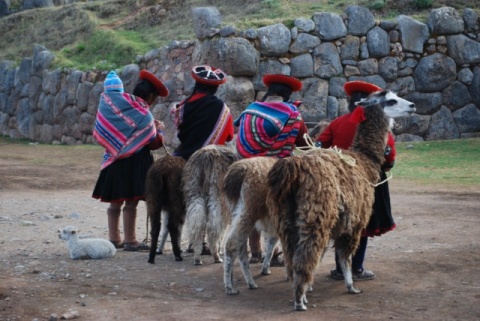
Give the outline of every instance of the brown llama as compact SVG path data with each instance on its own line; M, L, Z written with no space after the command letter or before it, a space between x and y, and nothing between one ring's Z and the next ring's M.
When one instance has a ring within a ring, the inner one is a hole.
M155 264L155 253L162 254L168 232L170 235L172 247L176 261L182 261L181 250L181 244L182 230L185 220L186 211L181 186L182 175L185 164L185 160L180 157L167 155L153 162L147 173L145 192L147 211L148 216L150 220L152 241L149 256L148 263ZM158 252L156 252L160 231L162 232Z
M274 222L281 241L288 279L293 280L294 294L294 310L307 310L306 290L313 281L314 271L326 251L330 238L334 241L335 250L340 258L340 263L348 292L354 294L362 292L353 285L351 269L351 258L357 247L363 230L367 225L372 212L374 196L374 186L379 180L379 174L384 157L384 153L389 122L388 117L392 118L410 115L415 111L414 104L400 98L390 91L381 91L371 94L368 98L357 103L356 115L360 122L352 145L349 150L339 152L327 149L314 149L298 156L282 159L275 163L268 175L269 195L266 202L274 214Z
M226 293L232 295L240 293L233 285L233 264L238 254L240 261L240 266L249 289L257 288L249 269L248 246L248 238L254 228L264 231L267 235L266 252L261 272L264 276L271 273L269 269L272 256L278 237L270 217L269 211L265 201L267 194L267 174L278 158L264 157L254 157L256 158L242 159L232 164L228 169L223 180L222 191L226 211L231 213L232 220L230 228L226 236L225 243L224 266L224 280Z
M208 145L196 151L189 159L185 165L182 183L184 196L186 204L186 218L188 239L193 248L194 254L194 265L200 265L204 263L201 260L202 245L205 233L207 234L209 247L214 258L214 263L219 263L223 262L219 253L220 248L226 228L230 220L222 210L221 205L220 185L224 175L230 165L239 159L238 154L228 146Z

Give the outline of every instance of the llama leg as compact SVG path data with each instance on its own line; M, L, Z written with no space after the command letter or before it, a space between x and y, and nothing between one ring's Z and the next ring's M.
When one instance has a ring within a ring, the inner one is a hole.
M189 242L192 246L194 253L194 265L202 265L201 256L203 245L203 238L204 232L206 228L206 217L207 213L204 199L199 197L192 200L191 199L187 205L186 216L188 224Z
M155 205L159 203L157 201L154 205L147 203L147 214L150 219L151 233L150 231L151 239L151 246L149 256L148 263L153 264L155 263L156 248L158 241L160 231L161 227L161 209ZM161 255L161 249L159 249L160 253Z
M213 258L215 263L222 263L223 261L219 254L220 244L224 229L225 229L222 215L221 202L219 198L211 195L208 202L208 209L209 215L207 218L207 229L208 241Z
M315 266L309 264L314 257L316 253L310 253L305 250L306 249L301 247L297 248L296 252L293 258L293 271L294 269L293 277L294 299L294 309L298 311L303 311L307 310L307 305L306 292L310 283L312 273L311 269Z
M163 254L163 250L168 236L168 226L169 216L170 214L166 212L163 212L162 216L162 220L160 232L160 240L158 244L157 252L155 253L159 254ZM152 240L152 245L154 244Z
M264 275L268 275L271 274L270 268L270 264L273 254L276 245L278 240L278 237L269 235L267 239L266 246L266 252L262 267L261 273Z
M361 293L361 290L360 290L354 286L353 281L351 267L351 253L350 255L346 255L345 250L341 248L340 249L336 249L338 255L340 267L341 267L345 282L345 285L349 294L356 294Z
M248 249L247 242L247 238L243 237L240 241L239 253L240 263L240 267L246 281L249 289L257 289L258 287L255 282L252 276L249 266ZM243 235L247 235L249 234L245 234Z
M234 287L233 280L233 268L235 260L238 254L238 244L237 233L235 233L235 228L232 227L231 231L227 236L225 243L224 256L224 280L225 290L228 295L236 295L240 292Z
M172 218L170 218L168 224L168 231L169 231L172 244L172 249L174 253L175 259L177 261L183 261L183 259L181 255L180 242L179 242L181 234L181 227L177 226ZM171 213L169 213L169 215L174 215Z
M302 277L299 274L295 273L294 276L294 309L298 311L303 311L307 310L307 306L306 305L308 302L306 298L306 292L308 285L306 282L302 281Z

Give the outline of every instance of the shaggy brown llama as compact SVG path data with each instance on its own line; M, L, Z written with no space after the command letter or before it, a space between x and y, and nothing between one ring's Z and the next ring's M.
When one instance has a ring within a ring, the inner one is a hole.
M351 269L351 257L358 246L362 231L367 225L372 212L374 196L374 184L378 183L381 166L384 160L384 153L389 122L388 117L398 117L410 115L415 111L414 104L403 99L388 91L372 93L366 100L359 102L356 111L361 119L351 148L340 153L327 149L314 149L297 156L282 159L275 163L268 175L269 195L266 202L275 215L274 222L281 241L288 279L293 280L294 294L294 310L307 310L306 290L313 281L314 271L326 250L330 239L334 240L335 250L339 255L346 286L349 293L361 293L353 284Z
M278 158L264 157L254 157L256 158L242 159L232 164L228 169L223 180L222 193L226 210L231 213L232 221L231 226L226 236L225 243L224 266L224 280L226 293L231 295L240 293L233 285L233 264L238 254L240 261L240 266L249 289L257 288L249 269L248 246L248 238L254 228L264 231L267 235L266 252L262 267L261 273L267 275L271 273L269 269L275 245L277 244L278 238L276 231L270 218L269 211L266 205L267 189L266 181L268 172Z
M202 245L205 231L208 237L208 241L215 263L219 263L223 262L219 253L225 230L230 220L223 212L221 206L220 184L229 165L239 159L238 155L234 150L227 146L209 145L198 150L191 156L185 166L182 183L184 196L186 204L186 214L187 232L189 244L192 244L194 252L194 265L200 265L204 263L201 260Z
M160 230L162 232L161 239L158 249L158 254L162 254L168 232L170 235L172 247L176 261L182 261L181 250L181 244L182 230L185 220L186 211L181 186L182 175L185 164L185 160L180 157L167 155L155 161L148 170L146 179L145 192L147 211L148 216L150 220L152 241L149 256L148 263L154 264Z

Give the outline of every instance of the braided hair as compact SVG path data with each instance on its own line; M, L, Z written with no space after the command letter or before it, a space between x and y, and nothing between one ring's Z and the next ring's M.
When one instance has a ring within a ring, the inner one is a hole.
M152 84L148 81L144 79L141 79L136 85L133 91L133 95L134 95L143 99L146 101L153 95L156 96L157 94L157 90L153 84Z
M289 101L292 91L291 87L288 86L284 84L276 83L272 83L268 88L267 92L261 100L262 102L266 100L268 98L266 97L277 95L282 97L284 102L285 102Z

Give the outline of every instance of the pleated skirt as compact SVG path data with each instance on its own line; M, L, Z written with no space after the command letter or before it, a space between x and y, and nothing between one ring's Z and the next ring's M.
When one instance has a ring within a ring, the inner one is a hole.
M145 200L145 184L148 170L153 163L154 160L149 149L145 146L142 150L127 158L118 160L101 170L91 197L101 200L103 202L116 202L136 200Z

